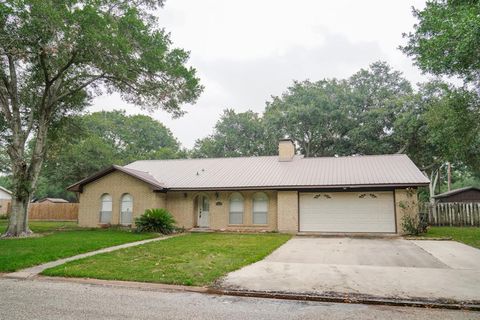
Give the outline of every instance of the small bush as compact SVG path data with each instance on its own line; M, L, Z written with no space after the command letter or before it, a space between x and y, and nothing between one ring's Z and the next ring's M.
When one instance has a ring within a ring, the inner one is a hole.
M402 227L405 233L416 236L427 231L427 223L422 219L420 219L418 215L413 216L409 215L405 215L402 219Z
M138 232L159 232L163 234L169 234L175 231L175 224L176 222L171 214L166 210L162 208L157 209L147 209L144 214L139 217L135 219L136 228Z

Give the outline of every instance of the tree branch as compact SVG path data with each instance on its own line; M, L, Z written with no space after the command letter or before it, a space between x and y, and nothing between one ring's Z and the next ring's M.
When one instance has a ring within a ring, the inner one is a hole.
M63 74L74 62L77 55L77 51L73 51L72 56L68 62L59 70L55 76L54 75L50 81L52 83L54 82L63 75Z
M93 77L93 78L78 86L60 95L54 99L50 102L50 105L52 105L71 95L78 92L98 80L105 77L105 73L102 74L98 75Z

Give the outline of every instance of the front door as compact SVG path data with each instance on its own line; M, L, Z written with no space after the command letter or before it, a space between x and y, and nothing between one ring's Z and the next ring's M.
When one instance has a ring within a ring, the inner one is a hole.
M198 223L198 227L209 227L209 199L205 196L199 196L198 199L198 214L197 219Z

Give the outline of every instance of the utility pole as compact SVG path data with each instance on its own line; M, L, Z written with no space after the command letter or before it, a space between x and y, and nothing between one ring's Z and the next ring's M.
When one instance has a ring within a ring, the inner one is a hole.
M448 191L452 190L451 189L451 165L449 161L447 164L447 181Z

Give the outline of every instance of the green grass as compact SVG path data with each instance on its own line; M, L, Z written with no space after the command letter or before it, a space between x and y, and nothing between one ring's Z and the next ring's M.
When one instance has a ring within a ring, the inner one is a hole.
M0 240L0 272L10 272L47 262L115 245L151 238L157 236L156 234L141 234L118 230L84 229L78 228L75 223L66 222L33 222L29 225L33 231L42 234L38 237L14 239L4 239ZM3 222L0 225L2 232L5 226Z
M451 237L452 239L480 249L480 227L430 227L425 235L424 233L423 236L430 237Z
M190 234L132 248L128 248L75 261L47 270L43 274L51 276L82 277L116 280L125 280L173 284L194 285L209 285L219 278L230 272L262 259L288 240L291 236L283 234L228 234L214 233L212 234Z
M42 233L55 231L79 229L77 223L72 221L30 221L29 226L32 231L36 233ZM0 233L7 229L8 220L4 219L0 219Z

